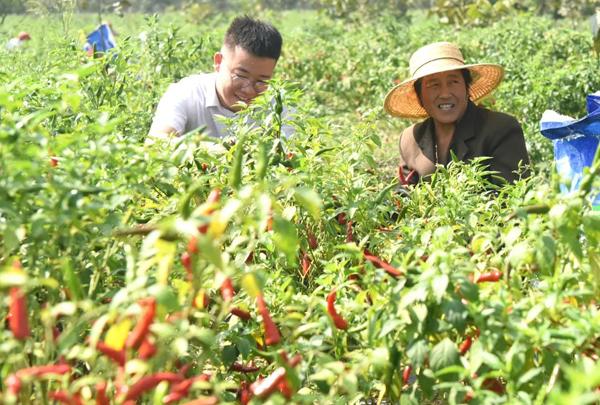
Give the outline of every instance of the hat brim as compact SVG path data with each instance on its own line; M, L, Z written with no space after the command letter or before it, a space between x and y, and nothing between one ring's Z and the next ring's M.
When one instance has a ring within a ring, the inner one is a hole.
M420 118L425 118L429 115L420 103L413 84L419 79L433 73L427 73L404 81L391 89L385 97L384 106L385 110L390 114L397 117L417 119ZM490 64L483 63L479 64L472 64L457 66L450 66L444 69L438 69L435 73L461 69L470 69L473 80L469 87L469 94L472 101L477 102L489 94L499 85L503 78L504 74L504 70L502 66L495 64Z

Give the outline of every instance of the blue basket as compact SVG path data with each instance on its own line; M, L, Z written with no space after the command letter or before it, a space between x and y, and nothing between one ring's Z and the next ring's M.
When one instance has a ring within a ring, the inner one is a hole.
M562 116L552 111L545 111L540 124L542 134L553 141L554 147L554 154L557 171L561 179L561 191L565 193L572 193L578 190L583 176L583 169L592 165L600 140L600 92L588 95L586 104L588 115L582 119L576 120L570 117ZM592 202L595 207L600 207L600 190L592 189Z

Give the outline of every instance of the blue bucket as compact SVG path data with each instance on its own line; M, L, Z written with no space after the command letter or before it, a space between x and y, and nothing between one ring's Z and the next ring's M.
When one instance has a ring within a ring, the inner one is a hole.
M545 111L540 124L542 134L553 141L555 159L557 171L561 179L561 192L566 193L573 193L579 190L584 168L592 165L600 140L600 92L588 95L586 102L588 115L582 119L576 120L570 117L560 115L552 111ZM592 204L596 207L600 207L600 190L592 189Z

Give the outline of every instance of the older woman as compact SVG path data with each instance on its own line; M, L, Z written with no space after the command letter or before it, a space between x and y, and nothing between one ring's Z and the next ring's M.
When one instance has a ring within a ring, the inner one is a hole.
M452 151L460 161L468 161L476 157L485 156L491 158L485 162L490 169L510 183L522 175L527 175L527 170L519 172L520 167L529 164L522 128L514 117L477 106L476 102L492 92L502 80L504 71L501 66L493 64L465 64L461 51L456 45L448 42L440 42L427 45L417 50L411 57L409 65L411 76L392 89L386 96L384 107L390 115L407 118L428 118L405 129L400 137L400 150L401 170L409 183L414 183L421 177L432 174L438 164L445 165L449 162ZM504 182L495 175L493 181L497 183Z

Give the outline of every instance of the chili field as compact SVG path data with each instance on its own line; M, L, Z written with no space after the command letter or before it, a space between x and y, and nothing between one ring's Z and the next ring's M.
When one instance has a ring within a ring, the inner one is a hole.
M338 19L313 11L264 11L257 16L275 24L283 34L284 50L269 90L229 123L235 136L218 141L196 132L163 143L145 144L155 106L168 84L190 74L212 70L212 60L232 14L194 22L182 14L109 16L117 35L118 49L102 58L91 59L81 50L81 35L98 24L93 15L74 15L68 22L57 17L9 16L0 28L3 39L25 28L33 39L16 52L0 52L0 404L209 404L224 403L372 404L591 404L600 402L600 212L592 208L589 196L599 189L600 157L584 174L579 193L562 195L553 165L552 143L539 133L539 121L546 108L579 118L585 115L585 96L600 89L599 63L587 25L523 14L479 27L452 27L420 11L405 15ZM501 188L490 183L483 164L454 162L436 172L429 181L402 190L397 181L398 135L409 122L387 116L382 109L385 92L407 76L408 57L420 46L440 39L459 43L468 61L499 63L506 68L505 80L484 105L515 115L522 124L533 165L533 177ZM293 137L281 137L282 109L292 110Z

